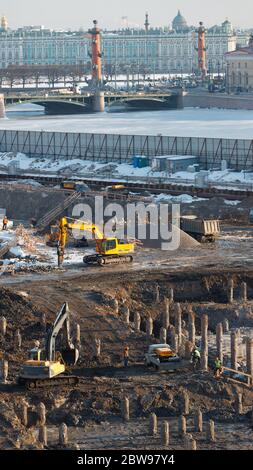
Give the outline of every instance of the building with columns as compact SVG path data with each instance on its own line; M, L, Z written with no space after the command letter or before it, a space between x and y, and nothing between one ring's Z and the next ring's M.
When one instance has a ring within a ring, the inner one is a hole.
M228 91L244 91L248 92L253 90L253 34L250 38L249 43L247 47L239 48L237 50L230 52L226 54L227 74L227 87Z
M142 29L126 29L114 31L102 31L102 42L104 73L108 73L108 70L121 72L128 68L136 72L146 70L148 74L157 73L191 73L197 71L198 65L198 57L196 49L197 43L197 27L188 25L186 20L179 11L172 23L171 27L167 26L163 28L152 28L147 13ZM82 30L76 31L59 31L47 29L41 26L29 26L13 30L9 28L6 18L2 18L0 32L0 68L5 68L11 65L52 65L56 64L71 65L77 64L86 65L90 63L90 39L88 33ZM225 54L236 49L237 35L230 22L226 20L219 26L214 26L206 30L206 42L207 50L206 54L207 66L212 73L225 71ZM242 46L246 46L247 36L240 36L240 42Z
M137 64L142 68L146 66L150 73L154 72L169 73L190 73L198 71L197 36L197 27L192 26L188 26L186 21L179 11L177 15L172 22L172 28L140 30L127 30L103 33L104 60L105 64L110 64L119 68L120 64ZM207 67L212 73L225 71L225 54L236 49L237 36L230 22L226 19L221 26L217 26L207 29L206 34L206 53Z

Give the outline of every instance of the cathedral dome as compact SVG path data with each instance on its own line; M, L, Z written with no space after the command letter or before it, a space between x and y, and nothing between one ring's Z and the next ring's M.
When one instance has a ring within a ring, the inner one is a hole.
M233 29L232 24L231 22L226 19L222 24L222 30L227 33L231 33Z
M184 17L182 16L180 11L178 9L178 13L177 15L174 19L172 23L172 25L173 29L177 32L181 32L187 29L188 27L187 23Z

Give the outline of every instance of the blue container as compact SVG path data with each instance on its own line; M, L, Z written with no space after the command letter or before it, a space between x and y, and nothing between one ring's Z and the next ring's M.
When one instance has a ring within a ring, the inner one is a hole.
M140 157L139 162L139 168L143 168L149 166L149 162L148 157L144 156L142 157Z
M132 165L133 163L134 168L140 168L147 167L149 165L149 161L148 157L144 156L134 156L132 160Z
M134 156L132 160L132 163L134 168L138 168L139 162L139 156Z

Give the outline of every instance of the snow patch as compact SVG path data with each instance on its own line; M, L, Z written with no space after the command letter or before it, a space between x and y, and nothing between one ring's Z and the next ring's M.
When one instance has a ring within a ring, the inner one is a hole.
M17 246L15 247L11 247L9 250L9 254L12 256L16 258L25 258L26 256L24 252L21 248L22 247Z
M208 199L206 199L195 197L190 196L192 195L184 194L177 196L172 195L168 194L161 194L159 195L154 197L155 202L158 203L166 202L177 203L190 204L194 202L208 201Z
M237 200L224 200L224 202L226 205L233 206L238 206L236 205L241 204L241 201Z

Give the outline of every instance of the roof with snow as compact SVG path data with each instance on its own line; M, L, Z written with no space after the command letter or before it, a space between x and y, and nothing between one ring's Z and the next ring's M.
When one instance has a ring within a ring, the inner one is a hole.
M253 56L253 47L243 47L245 48L241 48L234 51L228 52L224 55L229 56Z
M238 49L234 51L228 52L225 54L228 56L253 56L253 35L251 35L249 41L248 47L243 47Z

